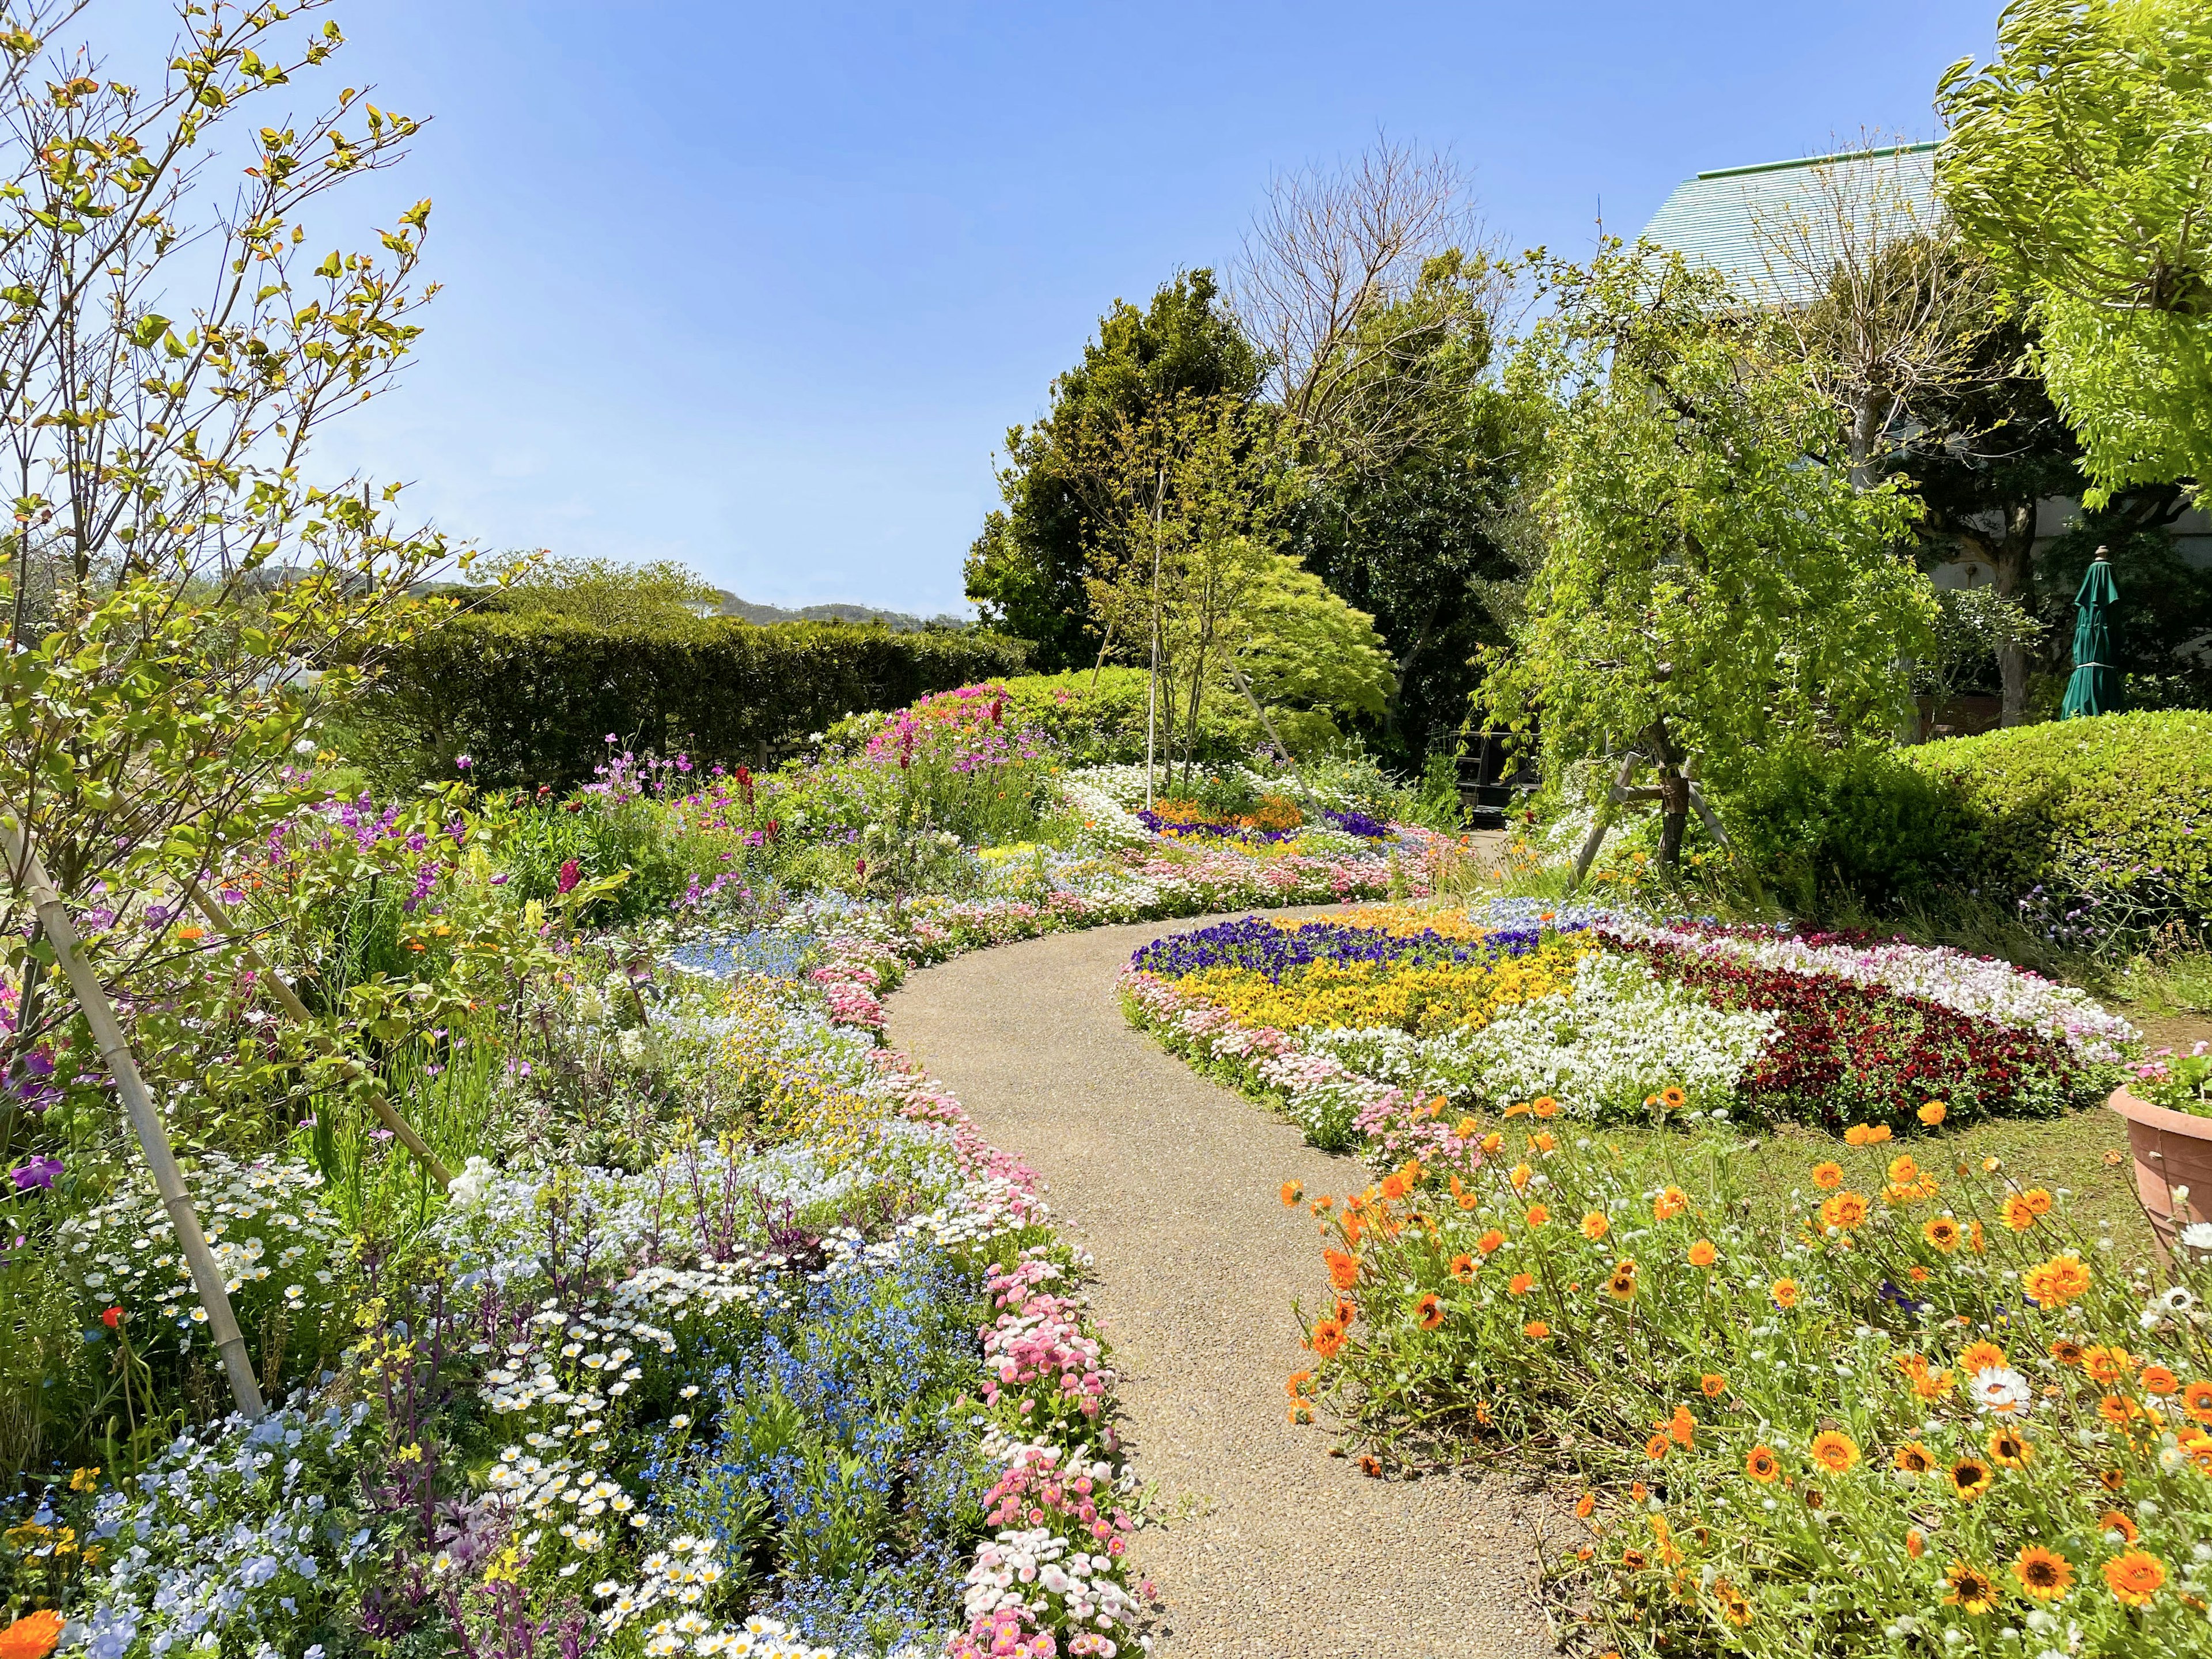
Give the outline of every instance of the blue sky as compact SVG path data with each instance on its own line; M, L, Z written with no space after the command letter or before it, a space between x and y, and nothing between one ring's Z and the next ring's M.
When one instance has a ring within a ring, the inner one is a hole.
M1356 152L1375 132L1448 148L1474 169L1486 217L1509 245L1586 250L1597 222L1632 234L1679 179L1700 169L1815 153L1865 125L1931 137L1934 80L1957 57L1989 49L1996 0L1868 0L1867 3L1294 4L884 5L463 0L345 0L343 81L375 83L378 102L434 119L405 168L356 198L366 223L423 194L436 201L428 264L446 286L405 386L331 433L323 464L409 479L415 511L482 546L683 561L748 598L782 603L850 599L924 611L961 608L961 560L995 493L993 459L1008 423L1030 419L1115 296L1141 300L1179 266L1226 265L1272 171ZM154 0L120 0L133 24L150 21Z

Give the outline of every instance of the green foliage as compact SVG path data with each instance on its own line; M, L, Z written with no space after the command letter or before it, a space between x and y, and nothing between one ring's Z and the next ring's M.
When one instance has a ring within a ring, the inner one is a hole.
M550 903L560 896L563 868L573 863L580 880L623 879L591 914L594 926L630 921L665 909L684 890L689 868L652 803L640 797L586 790L558 804L520 808L502 825L501 865L509 872L514 898Z
M854 710L897 706L922 695L1019 668L1027 653L1023 642L990 633L896 633L883 628L811 623L759 627L724 618L667 617L648 624L601 624L556 611L477 611L459 615L400 652L360 720L361 757L391 781L452 775L460 756L470 757L475 777L487 785L548 784L559 792L585 781L605 755L608 735L640 751L758 766Z
M1273 555L1264 560L1243 607L1246 632L1230 666L1249 680L1254 696L1263 707L1290 711L1330 711L1380 717L1393 687L1392 665L1370 616L1346 603L1290 556Z
M1186 397L1249 402L1260 380L1263 363L1224 305L1210 270L1182 273L1159 289L1146 310L1117 300L1078 365L1054 380L1048 415L1031 427L1015 427L1007 433L1007 464L999 477L1006 506L990 514L967 559L967 593L980 604L986 622L1036 641L1039 666L1056 670L1092 661L1102 630L1093 619L1085 579L1097 575L1102 543L1114 518L1111 438L1121 422L1142 422Z
M2212 914L2212 715L2195 711L2122 714L2021 727L1922 745L1902 752L1905 763L1951 792L1961 817L1954 852L1968 885L2010 900L2043 890L2057 905L2091 896L2108 910L2100 931L2139 936L2142 928L2176 916L2197 921Z
M1890 747L1866 744L1833 750L1790 743L1759 758L1723 805L1728 827L1747 871L1802 915L1831 915L1838 903L1853 900L1882 908L1924 895L1948 877L1960 815L1947 788Z
M1840 417L1755 314L1735 311L1716 279L1642 249L1604 254L1586 270L1555 264L1546 274L1558 303L1516 362L1516 377L1557 399L1553 480L1541 504L1548 546L1533 581L1516 657L1496 659L1483 695L1494 708L1524 717L1540 705L1547 750L1561 763L1642 740L1665 766L1694 755L1711 779L1732 784L1755 754L1799 732L1862 735L1893 727L1904 705L1899 660L1921 648L1936 608L1929 584L1896 552L1913 517L1911 500L1893 483L1856 489L1841 464L1847 453Z
M1055 674L1009 677L1004 683L1018 717L1043 732L1071 765L1141 762L1144 758L1147 675L1141 667L1109 666L1097 671L1072 670ZM1200 713L1197 752L1201 762L1216 763L1246 757L1265 740L1257 723L1240 697L1218 686L1208 692Z
M2212 216L2205 213L2207 179L2212 179L2212 14L2195 0L2015 0L2002 16L1995 63L1954 64L1939 85L1938 104L1950 131L1938 161L1945 204L1969 236L2038 302L2042 325L2041 362L2053 396L2083 441L2095 499L2125 484L2212 477Z
M525 566L512 580L497 588L469 595L476 608L566 616L603 627L646 627L686 620L700 614L699 607L719 604L719 591L689 568L667 561L633 567L603 559L541 558Z

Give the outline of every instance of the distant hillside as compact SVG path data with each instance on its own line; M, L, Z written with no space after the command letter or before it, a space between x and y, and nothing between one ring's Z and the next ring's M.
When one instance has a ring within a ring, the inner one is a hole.
M947 614L926 618L909 614L852 604L822 604L792 609L745 601L732 592L718 589L720 613L759 624L800 621L841 621L856 623L879 623L897 632L933 629L964 630L973 625L969 619Z

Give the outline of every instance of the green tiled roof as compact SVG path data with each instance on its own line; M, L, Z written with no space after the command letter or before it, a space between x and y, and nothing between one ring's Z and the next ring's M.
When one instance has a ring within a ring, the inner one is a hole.
M1811 297L1815 282L1762 250L1759 227L1774 228L1794 220L1820 228L1822 198L1830 186L1815 180L1816 169L1828 173L1837 189L1894 220L1930 225L1938 211L1934 185L1935 143L1707 171L1678 186L1646 227L1644 234L1663 247L1678 250L1693 263L1717 266L1746 290L1782 303L1799 303Z

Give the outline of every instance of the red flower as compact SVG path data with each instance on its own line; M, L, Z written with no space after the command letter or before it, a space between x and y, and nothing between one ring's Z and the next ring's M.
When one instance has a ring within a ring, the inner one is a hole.
M123 1317L123 1310L118 1306L112 1306L102 1311L100 1317L102 1323L111 1330L118 1328Z

